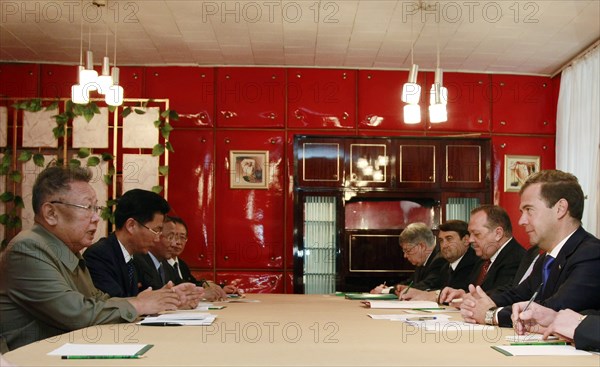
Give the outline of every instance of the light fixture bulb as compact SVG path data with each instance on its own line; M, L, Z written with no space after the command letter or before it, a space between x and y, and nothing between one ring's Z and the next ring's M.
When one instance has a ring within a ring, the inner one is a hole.
M439 103L437 104L433 104L429 106L429 119L430 123L438 123L445 122L448 120L447 113L447 109L445 104Z
M421 113L420 106L417 104L406 104L403 109L404 113L404 123L409 124L417 124L421 122Z
M98 76L97 81L100 87L99 92L102 94L106 94L109 89L108 88L113 85L113 78L110 74L109 57L105 56L103 59L102 70L102 75Z
M418 66L419 65L413 64L409 73L408 81L403 86L401 99L403 102L412 104L419 103L421 94L421 87L417 84Z
M107 94L106 92L105 97L105 101L107 105L114 106L119 106L123 104L124 94L124 90L121 86L117 85L113 85L108 88Z
M86 90L80 85L76 84L71 87L72 91L72 95L71 98L73 102L73 103L80 104L85 104L89 103L89 92Z

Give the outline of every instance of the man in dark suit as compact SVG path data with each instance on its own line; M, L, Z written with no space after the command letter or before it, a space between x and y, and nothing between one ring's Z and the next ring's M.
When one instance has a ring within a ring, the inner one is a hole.
M165 229L163 234L165 238L170 244L171 257L167 261L173 270L175 277L175 283L188 282L204 287L208 294L214 293L213 299L224 296L214 283L205 279L197 280L192 274L188 265L179 256L183 251L188 239L188 231L187 226L181 218L167 215L165 219ZM222 290L227 294L240 294L240 290L232 284L222 286Z
M459 289L467 289L471 280L471 276L474 267L479 266L480 259L475 253L475 251L470 247L469 238L468 226L466 222L458 220L450 220L445 223L440 225L438 237L441 254L447 262L442 269L442 283L441 288L448 287ZM403 295L403 300L425 300L437 302L440 294L440 289L425 291L412 288Z
M138 295L138 280L132 258L137 254L146 254L152 246L160 241L160 233L162 232L164 216L171 208L166 200L157 194L146 190L134 189L124 193L117 203L115 214L115 221L116 231L105 238L99 240L89 248L83 254L95 285L99 289L113 296L124 297Z
M577 349L596 351L600 351L600 310L591 310L578 313L569 309L558 311L542 306L536 303L531 303L528 308L529 301L512 304L512 318L515 329L519 335L523 335L527 332L539 333L544 335L544 339L553 334L570 341L574 342Z
M402 291L406 289L410 283L410 287L422 290L431 289L438 289L442 282L442 269L446 261L439 253L439 248L436 244L435 237L429 227L423 223L411 223L400 234L399 241L405 257L411 263L416 266L412 279L406 284L398 284L393 287L387 288L381 285L371 290L371 293L388 293L393 291L400 296Z
M584 203L584 195L576 177L571 174L556 170L548 170L532 175L522 187L520 193L520 209L522 213L519 224L524 226L532 244L538 245L540 249L546 251L546 255L538 260L530 276L519 285L505 292L488 295L478 288L471 298L465 300L461 308L461 312L466 321L511 326L511 305L515 303L535 299L542 305L555 310L570 309L578 312L588 309L600 309L600 240L584 230L581 225Z
M493 292L500 287L512 283L522 258L526 252L523 248L512 236L512 226L509 216L503 208L495 205L483 205L472 210L468 228L470 235L470 240L476 253L482 260L471 275L470 283L476 285L489 292ZM443 290L440 296L440 302L448 303L457 298L461 298L467 293L462 289L456 289L448 287Z

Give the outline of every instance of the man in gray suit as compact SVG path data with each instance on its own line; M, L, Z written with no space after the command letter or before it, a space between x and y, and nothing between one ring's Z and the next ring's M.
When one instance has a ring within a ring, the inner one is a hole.
M22 231L12 239L0 258L2 273L0 281L0 335L9 349L14 349L32 342L93 325L132 322L139 316L177 308L184 300L174 289L165 289L143 292L136 297L124 298L113 298L95 287L80 251L91 245L99 222L101 207L97 205L96 193L90 184L91 174L87 169L52 166L41 172L33 186L32 201L35 223L31 229Z

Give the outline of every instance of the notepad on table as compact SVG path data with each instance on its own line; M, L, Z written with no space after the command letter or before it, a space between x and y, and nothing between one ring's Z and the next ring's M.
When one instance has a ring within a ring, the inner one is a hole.
M402 301L380 300L370 300L362 302L367 306L365 307L374 308L401 309L429 309L427 308L435 309L440 308L436 302L428 301Z
M149 316L137 323L141 325L150 324L156 325L158 323L172 324L171 325L177 324L183 326L202 326L211 325L214 320L216 319L217 315L208 313L192 312L182 312L178 313L168 313L157 316Z
M346 293L345 297L346 299L355 300L397 300L398 296L392 293L393 294L382 294L360 293Z
M62 346L48 353L48 355L52 355L61 356L62 359L118 359L139 358L154 345L150 344L81 344L67 343Z
M524 342L549 341L558 340L558 337L553 335L548 336L544 341L543 336L543 334L527 333L529 334L519 335L513 335L505 336L505 340L509 342Z
M530 345L514 346L492 346L493 349L507 356L581 356L592 355L592 353L575 349L575 347L567 345Z

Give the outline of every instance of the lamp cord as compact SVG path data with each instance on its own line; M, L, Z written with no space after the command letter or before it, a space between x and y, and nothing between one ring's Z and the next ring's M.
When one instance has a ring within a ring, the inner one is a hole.
M83 0L81 0L80 3L82 11L81 15L80 30L80 60L79 64L82 65L83 65L83 22L84 18L83 9Z

